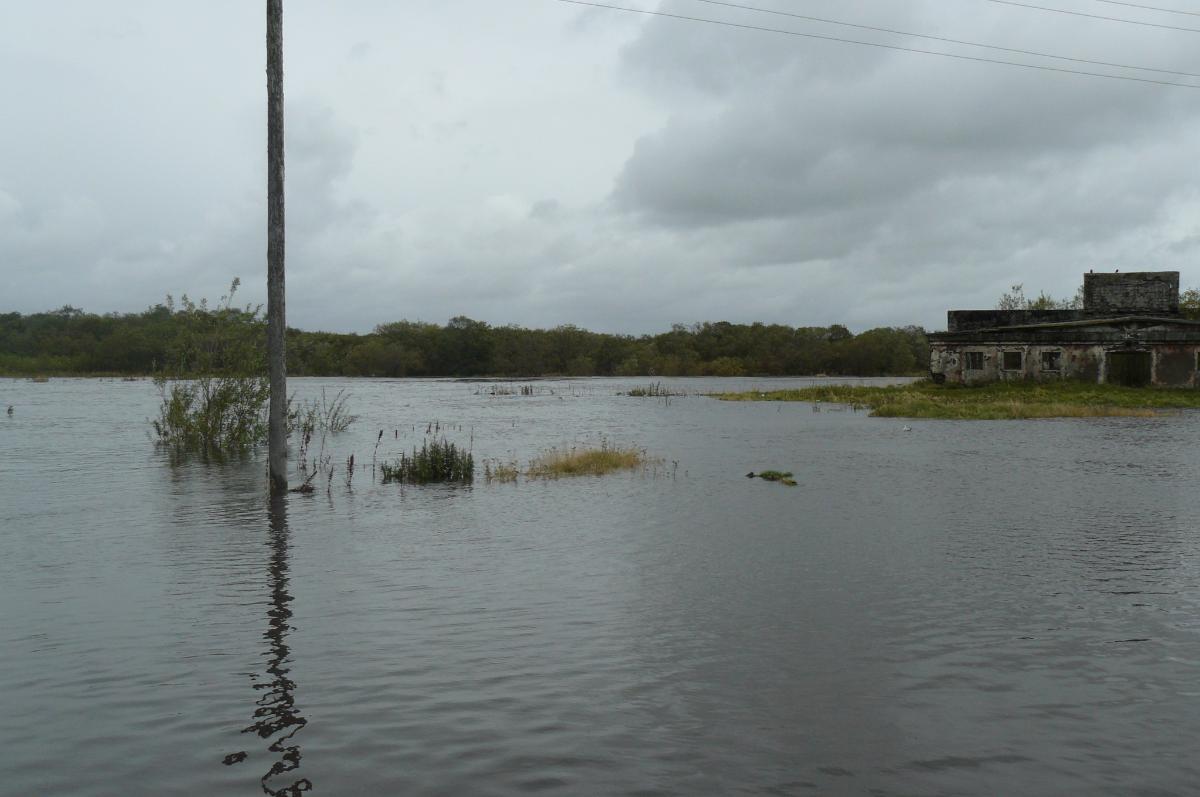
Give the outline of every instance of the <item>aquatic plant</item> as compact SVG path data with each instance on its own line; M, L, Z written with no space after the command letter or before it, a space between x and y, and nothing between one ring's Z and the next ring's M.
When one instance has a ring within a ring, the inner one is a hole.
M263 347L265 326L258 309L239 310L231 305L240 281L235 279L218 309L210 311L203 300L198 306L184 297L182 310L178 314L183 331L171 351L169 360L173 365L156 373L154 380L160 394L159 417L151 421L158 443L180 450L197 451L212 455L240 453L267 441L267 404L270 394Z
M1153 417L1165 410L1200 409L1200 390L1147 387L1140 388L1067 380L1052 382L1003 382L972 386L936 384L927 379L909 384L879 387L870 386L826 385L790 390L711 394L717 399L731 401L813 402L813 407L835 405L854 408L870 407L872 416L976 420L1082 417Z
M425 439L420 449L414 448L411 455L402 453L394 463L384 462L380 465L383 483L396 482L419 484L438 482L472 483L474 474L474 460L471 451L462 449L442 438Z
M343 389L339 390L332 399L327 397L326 390L322 388L320 400L314 399L297 406L288 406L289 431L298 429L302 434L318 432L336 434L346 431L359 417L350 413L347 408L349 394Z
M485 460L484 465L484 470L485 480L489 483L493 481L504 483L514 482L517 481L520 471L517 461L502 462L498 460L492 461Z
M682 396L686 394L682 391L674 390L663 386L661 382L656 383L651 383L642 387L636 387L629 390L626 395L633 397L663 397Z
M563 449L553 448L532 459L525 474L531 478L557 478L565 476L601 475L624 469L635 469L655 461L647 457L644 450L631 447L609 447L606 441L602 441L600 447Z
M384 429L380 429L375 444L373 451L371 468L373 475L375 471L378 450L384 433Z
M151 421L159 444L182 450L190 450L213 454L237 453L245 451L264 442L267 434L266 403L269 397L269 386L265 377L218 376L199 378L195 380L169 382L164 378L155 379L160 395L159 417Z
M476 395L484 394L494 396L508 396L512 395L533 396L536 392L534 386L529 384L517 386L509 385L498 385L494 384L489 388L476 391Z

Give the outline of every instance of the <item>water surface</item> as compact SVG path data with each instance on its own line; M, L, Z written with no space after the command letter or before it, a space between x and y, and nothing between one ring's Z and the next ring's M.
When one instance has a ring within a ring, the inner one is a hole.
M272 506L265 495L265 456L238 463L171 462L146 434L158 398L150 382L0 380L0 404L15 406L0 428L0 794L322 793L331 795L700 794L1182 794L1200 782L1193 749L1200 732L1200 580L1196 520L1200 512L1200 421L1194 413L1156 419L960 422L886 420L802 404L723 403L696 396L638 399L616 394L647 380L536 381L534 395L491 395L493 384L449 381L292 379L300 399L347 388L359 423L310 452L335 464L334 479ZM550 446L606 441L644 447L664 464L645 473L545 482L421 488L378 484L362 469L346 484L344 459L387 459L419 442L432 422L483 459L523 460ZM791 386L805 380L662 380L677 390ZM767 467L795 471L795 489L743 477Z

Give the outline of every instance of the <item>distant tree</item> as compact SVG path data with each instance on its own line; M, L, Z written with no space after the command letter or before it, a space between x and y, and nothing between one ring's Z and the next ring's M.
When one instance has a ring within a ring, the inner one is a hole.
M1194 288L1190 288L1180 293L1179 304L1180 311L1185 318L1196 320L1200 320L1200 289Z
M1081 287L1072 299L1057 299L1041 290L1035 299L1028 299L1024 294L1022 284L1016 284L1011 286L1010 290L1002 295L996 304L996 309L1004 311L1029 310L1056 310L1079 309L1083 307L1083 292Z
M1022 283L1011 286L1010 290L1002 295L998 301L996 307L997 310L1008 311L1021 310L1025 309L1028 302L1024 295Z

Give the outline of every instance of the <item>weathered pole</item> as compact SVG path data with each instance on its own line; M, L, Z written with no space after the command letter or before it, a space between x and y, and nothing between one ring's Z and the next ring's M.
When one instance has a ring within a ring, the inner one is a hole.
M268 268L267 331L270 394L268 428L268 449L270 484L273 494L287 491L286 370L284 164L284 113L282 0L266 0L267 83L268 95L268 230L267 253Z

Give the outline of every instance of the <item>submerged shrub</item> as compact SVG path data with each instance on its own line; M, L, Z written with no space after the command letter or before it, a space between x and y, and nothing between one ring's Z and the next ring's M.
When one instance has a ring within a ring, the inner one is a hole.
M231 304L239 283L235 278L227 295L216 310L209 310L203 300L198 306L183 296L182 307L176 312L174 302L168 297L168 308L183 329L169 354L168 364L154 376L160 395L159 416L151 422L159 444L212 455L242 453L267 441L269 381L266 375L265 340L265 323L258 308L237 309Z
M439 482L472 483L474 475L474 462L472 453L442 439L425 440L420 449L414 448L411 455L403 454L393 463L384 462L381 466L383 483L394 482L421 484Z
M267 404L269 397L269 383L265 377L205 377L192 380L168 382L164 377L155 378L161 395L159 417L152 422L159 443L179 449L213 454L240 453L265 442L267 435Z

